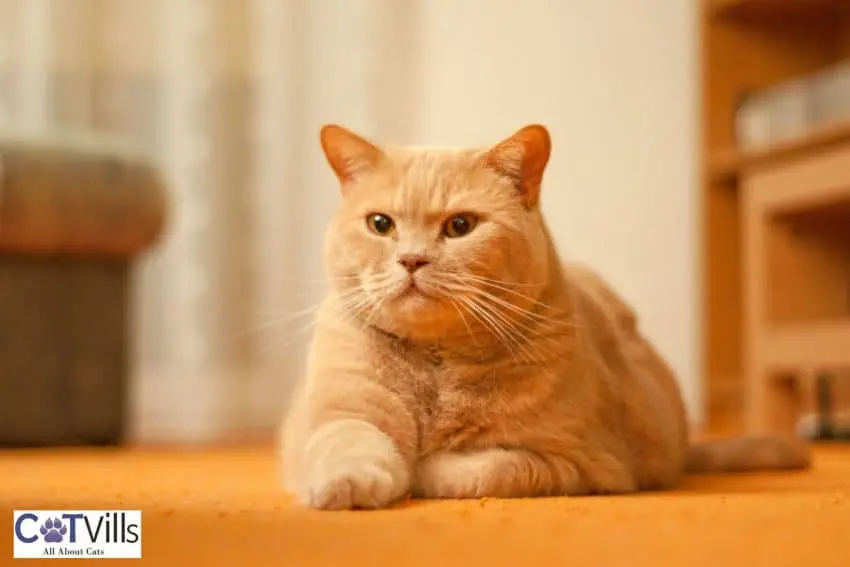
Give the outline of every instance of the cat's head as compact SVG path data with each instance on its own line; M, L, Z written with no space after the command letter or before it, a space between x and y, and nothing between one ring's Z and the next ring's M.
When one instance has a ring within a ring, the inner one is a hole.
M539 210L540 184L550 155L551 139L544 126L530 125L488 149L429 149L381 147L337 125L323 127L320 140L326 157L340 183L343 200L326 233L325 264L332 289L350 312L391 333L412 338L434 338L467 328L471 322L482 323L512 314L509 305L527 303L548 278L548 238Z

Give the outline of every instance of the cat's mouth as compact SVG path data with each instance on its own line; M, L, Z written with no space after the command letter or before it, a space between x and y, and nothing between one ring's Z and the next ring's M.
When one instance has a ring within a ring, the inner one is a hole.
M425 295L421 288L414 279L409 279L406 283L402 288L401 292L399 293L399 297L414 295Z
M420 298L433 298L433 296L424 289L421 283L417 282L415 278L409 278L395 295L395 299Z

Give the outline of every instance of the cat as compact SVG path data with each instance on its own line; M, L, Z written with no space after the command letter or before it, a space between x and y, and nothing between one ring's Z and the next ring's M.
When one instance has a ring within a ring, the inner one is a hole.
M280 447L284 486L301 504L318 509L371 509L387 507L405 497L436 498L523 497L625 493L672 488L686 472L806 468L810 463L809 447L797 438L742 438L690 446L684 405L672 370L640 332L634 311L591 268L561 262L540 208L541 183L551 154L551 137L545 126L532 124L489 148L446 149L381 146L339 125L325 125L319 133L323 152L340 185L341 203L325 234L324 259L330 290L318 309L304 380L299 383L283 424Z

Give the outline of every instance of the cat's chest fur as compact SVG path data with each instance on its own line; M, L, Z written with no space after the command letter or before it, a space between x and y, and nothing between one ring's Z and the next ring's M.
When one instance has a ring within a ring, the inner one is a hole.
M400 398L417 423L420 455L424 455L443 450L456 450L482 443L497 422L498 415L487 406L488 389L485 384L492 367L484 363L457 359L450 350L438 345L420 347L400 342L378 354L383 361L376 366L380 369L380 381Z

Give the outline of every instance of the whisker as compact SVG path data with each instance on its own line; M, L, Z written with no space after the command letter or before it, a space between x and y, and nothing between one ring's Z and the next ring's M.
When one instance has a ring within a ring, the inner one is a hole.
M304 325L295 331L288 334L288 340L282 342L272 341L267 345L259 349L259 353L262 357L272 351L278 351L292 345L298 337L315 326L316 322L315 319L309 321Z
M484 326L511 355L517 363L519 362L516 357L516 353L510 343L505 337L499 326L493 322L492 317L483 310L475 301L468 297L459 295L458 299L468 308L470 313Z
M455 274L474 278L479 281L484 281L495 284L514 287L518 287L539 288L543 286L545 282L529 283L509 282L467 272L454 272Z
M313 318L297 329L288 333L288 339L282 342L272 341L271 344L261 348L259 352L260 355L265 355L272 349L276 350L287 347L293 343L299 336L315 327L317 322L315 315L318 310L325 303L325 299L316 304L288 316L284 316L279 318L275 321L259 326L259 329L271 327L293 317L302 316L308 314L314 314ZM346 308L354 307L360 300L361 291L357 288L345 291L337 296L337 302L330 305Z
M529 296L518 292L510 287L515 285L504 282L500 282L472 274L457 273L447 274L453 276L462 283L477 282L487 286L492 287L513 295L524 300L548 309L555 311L559 311L563 313L563 310L554 307Z
M525 344L529 339L523 333L509 318L505 317L503 313L498 312L493 306L486 303L482 298L473 296L469 298L485 313L490 317L495 326L499 328L506 339L520 354L523 361L530 363L533 361Z
M329 276L317 278L305 278L285 277L281 278L283 281L303 283L327 283L337 281L351 281L360 279L361 275L345 275L343 276Z
M334 304L341 316L352 316L356 318L370 303L369 295L358 289L358 293L344 301Z
M531 302L533 304L547 309L552 312L552 316L523 309L515 304L492 295L493 299L499 301L502 305L519 313L520 311L524 313L526 317L536 319L542 322L546 322L559 328L586 328L586 327L566 318L569 314L567 311L557 308L524 295L507 288L498 287L496 288ZM468 285L472 283L480 283L484 285L494 286L488 283L477 281L475 276L470 277L468 274L448 273L447 277L457 283ZM474 291L479 293L485 291L471 285Z
M462 309L456 301L450 298L449 300L450 304L454 307L460 317L470 336L470 337L478 350L483 359L483 352L480 345L477 340L473 332L471 327L466 319Z
M478 303L480 307L486 311L496 319L500 324L505 333L511 337L513 344L527 356L530 356L527 347L525 346L528 342L528 337L517 327L516 322L512 321L507 317L492 306L486 303L483 299L479 297ZM534 362L533 357L530 357L525 360L530 363Z
M263 330L286 322L301 317L311 314L319 307L317 306L312 306L305 309L292 313L285 314L268 321L260 323L244 330L242 334L248 334Z
M547 328L553 331L557 329L575 328L580 327L575 322L565 318L566 312L561 310L562 316L557 318L553 316L549 316L522 308L513 303L472 285L468 282L462 282L463 290L468 292L487 296L491 300L525 318L531 323L545 324ZM455 282L461 282L459 278Z
M502 307L511 311L527 320L529 323L540 325L553 331L559 327L566 328L572 327L572 322L547 316L524 309L510 302L496 296L486 291L466 284L452 286L457 291L463 291L483 296Z
M484 290L475 287L467 283L462 284L445 282L442 287L450 292L458 292L476 298L475 302L495 320L504 335L510 336L511 342L528 357L530 362L562 357L563 345L552 334L560 334L571 326L568 322L547 317L521 308ZM552 344L557 350L549 348L537 341L531 341L529 335Z
M541 307L550 310L564 312L558 308L557 308L514 290L508 287L482 280L476 280L472 278L475 281L489 287L494 288Z
M357 287L354 300L338 302L337 306L340 308L340 315L361 321L365 325L371 324L388 298L386 291L391 287L392 276L384 271L365 281L362 286Z
M275 326L296 318L308 315L315 314L321 306L325 303L325 298L305 308L293 312L285 313L280 315L274 314L270 320L260 322L254 326L245 330L244 334L252 333ZM359 292L355 287L354 289L344 291L339 297L350 297Z

